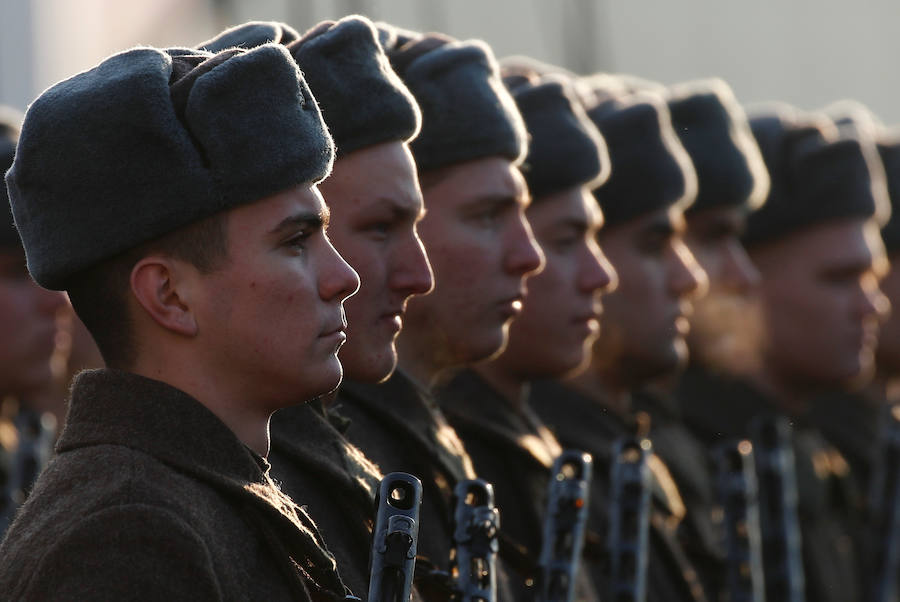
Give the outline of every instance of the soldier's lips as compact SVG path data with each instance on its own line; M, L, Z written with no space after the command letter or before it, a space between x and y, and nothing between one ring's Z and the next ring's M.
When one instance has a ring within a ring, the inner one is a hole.
M390 310L382 314L379 319L379 323L383 323L390 330L395 333L400 331L402 327L402 318L405 311L401 308Z
M496 305L504 319L508 319L513 318L521 314L523 306L523 295L517 295L498 302Z

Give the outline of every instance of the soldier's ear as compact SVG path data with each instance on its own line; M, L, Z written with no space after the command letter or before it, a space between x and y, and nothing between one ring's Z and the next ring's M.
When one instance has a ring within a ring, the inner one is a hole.
M190 337L196 336L198 329L197 319L192 310L189 301L189 285L185 280L191 276L185 273L187 267L184 263L164 256L150 255L139 260L132 269L130 281L131 291L146 314L157 324L163 328L174 333Z

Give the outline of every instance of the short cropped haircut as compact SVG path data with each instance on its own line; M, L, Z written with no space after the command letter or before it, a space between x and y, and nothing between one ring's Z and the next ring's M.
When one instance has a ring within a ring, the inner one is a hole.
M138 355L139 342L134 339L133 320L128 311L131 273L138 261L150 255L160 254L189 263L205 275L218 270L228 264L227 212L220 212L132 249L81 272L70 280L67 289L73 308L92 335L108 367L126 370L132 367Z

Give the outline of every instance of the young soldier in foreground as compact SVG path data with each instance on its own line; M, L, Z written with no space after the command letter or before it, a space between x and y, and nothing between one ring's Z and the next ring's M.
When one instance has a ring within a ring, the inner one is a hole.
M532 404L565 446L586 450L595 456L597 474L609 475L614 466L613 445L622 438L646 436L645 428L631 407L632 391L681 365L686 358L685 336L692 298L705 288L705 277L684 244L684 210L696 197L695 171L671 127L668 110L660 97L649 93L618 97L618 92L597 88L597 98L587 111L607 141L612 165L610 180L593 192L607 220L598 240L620 277L617 289L604 298L604 312L590 367L567 386L549 380L533 386ZM704 595L696 574L676 536L676 526L685 513L680 496L663 462L653 455L649 463L653 478L646 590L648 600L703 600ZM607 478L595 480L589 525L596 531L605 534L612 497ZM595 565L594 578L602 585L601 571Z
M846 462L808 421L809 402L820 392L863 382L871 376L878 324L887 306L877 284L885 264L877 224L886 217L887 201L883 180L873 176L865 140L840 136L832 121L821 115L803 115L786 107L751 118L751 126L771 176L771 190L764 206L749 216L743 241L762 276L760 293L765 341L759 365L744 379L712 378L682 380L679 390L687 422L702 440L712 445L728 438L748 438L752 422L781 426L786 447L796 458L790 469L797 477L784 476L787 493L771 495L773 502L788 509L799 530L799 542L794 528L775 532L762 521L766 589L768 599L791 599L804 593L807 601L858 600L860 592L856 563L858 558L851 540L856 520ZM794 560L795 571L786 572L785 543L802 550L802 557ZM766 447L757 435L753 438L757 469L772 462L761 457ZM773 561L769 551L781 547Z
M394 346L407 298L427 292L432 286L430 269L415 227L423 211L414 164L406 143L419 131L420 114L413 98L388 65L372 23L362 17L348 17L338 22L324 22L287 47L304 73L335 142L337 155L331 175L319 185L330 211L329 237L339 252L360 274L361 290L345 303L349 338L340 351L345 378L377 383L391 375L397 361ZM342 435L340 417L328 412L322 400L277 411L272 420L272 473L288 494L308 508L337 560L346 585L362 596L369 586L369 561L375 497L382 474ZM232 44L240 42L241 31L249 37L267 24L249 23L224 33L218 38Z
M523 215L528 196L517 167L525 148L525 131L518 111L499 79L496 63L490 50L482 42L455 42L436 36L399 40L387 29L383 38L393 66L415 97L422 111L422 131L410 144L420 176L427 214L418 227L434 270L435 290L429 295L410 300L398 343L400 369L384 384L349 383L342 387L335 407L352 419L346 435L386 472L400 470L420 476L425 488L422 510L418 568L447 570L452 542L451 496L458 481L476 476L464 448L427 391L442 370L482 359L498 351L505 344L507 325L518 312L525 277L540 267L541 259Z
M739 240L749 213L761 205L768 191L769 181L763 160L742 109L725 83L718 79L675 85L667 93L673 125L697 172L698 197L685 213L687 227L685 242L708 278L709 289L706 295L694 301L687 342L690 358L689 370L732 373L747 370L756 353L753 334L760 324L752 319L760 277ZM718 594L725 586L725 554L720 535L721 521L711 458L704 446L683 423L677 400L668 392L643 390L634 396L635 407L650 414L653 449L667 464L683 498L687 515L679 527L682 542L706 581L708 592ZM729 400L722 399L718 402L727 407ZM664 375L670 379L678 374Z
M597 333L601 293L614 287L615 274L595 241L603 219L589 191L608 176L609 165L603 140L571 92L571 81L562 75L540 77L538 65L519 59L504 65L505 81L517 103L530 134L529 152L522 171L533 199L526 214L547 261L542 272L529 280L522 313L509 327L509 341L505 351L495 359L461 372L437 390L441 407L469 450L478 475L493 483L505 540L516 545L517 555L509 544L501 549L500 559L526 577L535 577L542 545L541 526L545 519L550 468L563 449L534 413L528 401L529 383L535 379L561 376L584 366ZM594 595L584 570L577 594L579 601ZM523 598L529 594L523 588L518 594Z
M315 102L287 51L269 44L246 52L236 49L217 54L137 48L111 57L96 67L53 86L30 106L8 181L13 211L33 278L44 287L69 290L74 307L95 338L110 369L81 373L74 386L69 416L54 459L39 480L0 548L0 588L13 600L47 600L61 595L80 600L140 598L151 600L198 599L335 600L346 595L334 562L307 513L279 491L268 476L268 420L274 410L335 389L342 374L336 354L345 337L341 302L358 287L358 278L325 238L328 212L315 186L330 170L334 149Z

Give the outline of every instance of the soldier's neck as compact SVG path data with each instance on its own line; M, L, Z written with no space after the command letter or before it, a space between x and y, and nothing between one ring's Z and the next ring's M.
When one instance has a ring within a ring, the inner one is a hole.
M504 369L496 362L490 362L473 367L474 371L480 376L515 409L520 410L527 402L530 388L528 382Z
M626 384L611 378L608 373L595 369L590 369L566 382L585 396L595 401L601 406L620 416L628 416L631 411L631 394L630 389Z
M250 387L228 381L219 374L207 374L199 367L201 363L184 362L181 367L164 360L154 362L152 358L143 358L136 361L128 370L143 377L161 381L182 391L203 405L220 419L244 445L263 457L268 455L270 442L269 435L269 420L276 407L285 407L288 403L279 403L271 399L264 399L252 393Z
M771 368L764 367L750 376L750 380L757 389L771 400L778 411L790 417L798 417L806 414L809 409L809 400L813 393L808 388L784 378L779 377Z

